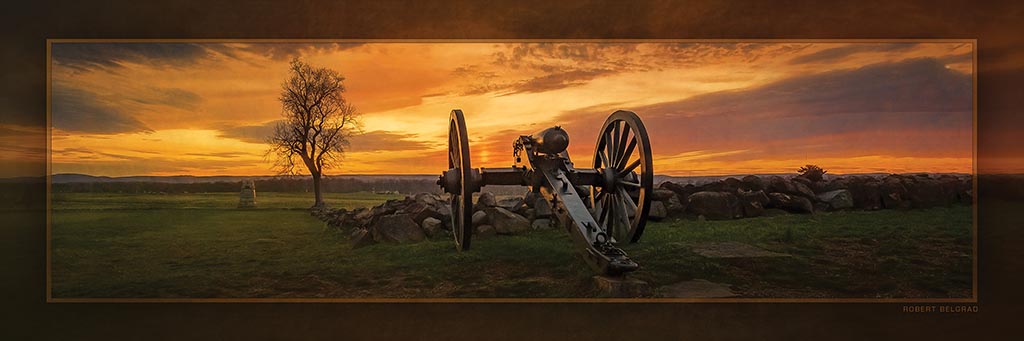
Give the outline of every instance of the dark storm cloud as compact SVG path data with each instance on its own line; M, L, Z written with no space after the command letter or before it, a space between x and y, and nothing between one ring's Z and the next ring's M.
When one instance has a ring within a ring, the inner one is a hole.
M871 65L851 70L844 70L791 78L754 88L706 94L678 101L633 108L642 118L650 134L657 153L672 154L697 150L747 150L751 153L770 151L774 154L785 153L838 154L869 150L873 152L885 151L892 155L927 156L963 152L964 141L969 152L971 137L972 87L971 76L947 69L936 59L914 59L901 62ZM593 135L613 108L609 107L564 113L560 119L570 132L579 131Z
M887 43L883 44L867 43L855 43L845 46L827 49L794 58L790 62L791 64L820 63L833 62L855 54L869 52L891 52L907 50L919 45L915 43Z
M51 120L54 128L76 132L105 134L138 132L143 131L152 131L146 125L118 106L104 101L95 94L87 90L70 87L55 82L52 86L51 101Z
M118 67L127 62L167 66L185 66L207 56L209 51L199 44L187 43L53 43L51 49L51 57L55 63L83 71L100 68Z

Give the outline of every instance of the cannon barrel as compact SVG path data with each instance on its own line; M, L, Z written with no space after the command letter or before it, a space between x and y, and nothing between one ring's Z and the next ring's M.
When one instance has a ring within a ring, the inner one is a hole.
M558 154L566 150L569 144L569 137L567 132L559 126L548 128L534 134L531 137L535 143L539 152L551 155Z

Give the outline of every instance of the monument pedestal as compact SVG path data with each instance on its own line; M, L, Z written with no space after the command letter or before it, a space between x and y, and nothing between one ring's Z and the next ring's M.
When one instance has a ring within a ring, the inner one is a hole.
M244 181L240 193L240 198L238 206L240 208L256 208L256 198L254 181Z

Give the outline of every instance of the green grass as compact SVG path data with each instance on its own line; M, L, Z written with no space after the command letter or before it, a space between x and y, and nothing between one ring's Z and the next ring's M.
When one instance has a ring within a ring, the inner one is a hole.
M75 209L103 210L113 209L235 209L240 199L238 193L155 194L84 193L54 193L52 197L53 207L60 210ZM313 206L313 193L293 193L257 192L257 209L305 209ZM357 208L374 206L388 199L404 198L405 196L359 192L357 193L324 193L324 201L331 207Z
M407 245L375 245L351 251L346 233L328 228L303 209L311 204L311 193L259 193L259 209L236 209L237 194L221 194L151 195L105 194L61 194L53 196L52 271L53 296L59 298L129 298L344 297L594 297L590 271L575 254L567 234L563 230L535 231L525 235L474 240L472 251L457 253L448 238ZM958 206L914 211L840 212L811 215L787 215L728 221L674 220L650 224L641 243L624 247L643 268L632 275L658 286L698 278L731 284L743 297L969 297L971 289L971 208ZM736 240L793 257L736 259L707 259L691 251L696 244ZM327 202L335 207L366 207L397 196L356 193L327 195Z

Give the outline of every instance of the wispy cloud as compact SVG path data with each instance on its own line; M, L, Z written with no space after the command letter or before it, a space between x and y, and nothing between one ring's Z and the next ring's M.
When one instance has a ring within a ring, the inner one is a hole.
M883 44L871 43L855 43L849 45L826 49L794 58L789 61L794 64L815 63L824 63L837 61L855 54L874 52L886 52L901 51L913 48L918 44L914 43L887 43Z
M189 43L54 43L51 49L51 57L55 63L83 71L121 66L125 63L138 63L156 66L170 66L185 67L198 60L207 56L208 50L201 45Z
M106 134L145 131L152 131L149 127L130 113L87 90L68 86L56 81L52 86L51 114L53 127L67 131L87 133L95 133Z

